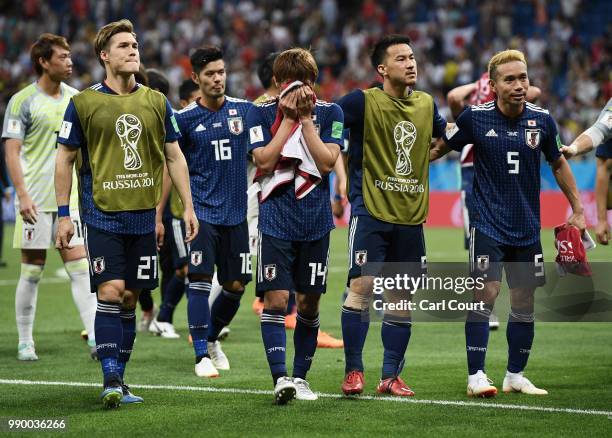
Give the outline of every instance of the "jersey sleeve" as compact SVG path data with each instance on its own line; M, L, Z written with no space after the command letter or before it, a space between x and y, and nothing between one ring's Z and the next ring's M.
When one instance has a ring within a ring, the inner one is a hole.
M434 100L433 124L432 138L439 138L444 135L447 123L446 119L439 113L437 105Z
M612 159L612 139L609 141L598 146L596 150L596 156L603 159Z
M548 115L546 122L547 123L546 130L546 134L543 139L541 147L542 152L548 162L553 162L557 160L561 155L559 149L561 142L557 128L556 124L552 116Z
M442 137L447 145L452 149L456 151L461 151L466 144L472 144L476 143L474 140L472 118L472 112L471 108L464 110L458 118L455 126L444 133Z
M10 100L4 118L2 134L2 138L7 138L20 140L24 141L26 129L29 124L29 105L26 105L24 101L19 102L15 95Z
M165 142L169 143L173 142L177 140L181 137L181 133L178 125L176 120L174 112L169 102L166 97L166 108L165 125L166 137Z
M58 143L77 148L85 146L85 139L79 117L75 106L72 99L71 99L67 107L64 115L64 119L61 126L58 137Z
M257 106L253 106L248 110L246 118L246 123L249 134L249 141L248 152L251 153L255 148L266 146L271 141L272 137L268 126L263 115L263 109Z
M612 139L612 98L607 104L605 108L603 109L593 127L597 129L602 133L603 137L603 143L611 139Z
M365 108L365 95L362 90L357 89L342 97L337 103L342 110L344 117L344 125L346 129L357 129L355 130L363 129Z
M332 143L336 144L342 149L344 142L344 117L342 109L336 104L332 104L329 109L325 122L320 129L320 138L325 143Z
M187 128L187 123L185 115L180 112L174 114L178 129L181 134L178 140L179 145L181 150L185 151L190 145L190 140L189 131Z

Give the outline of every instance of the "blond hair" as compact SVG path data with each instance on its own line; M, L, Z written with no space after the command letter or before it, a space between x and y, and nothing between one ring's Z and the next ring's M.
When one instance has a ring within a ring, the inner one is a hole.
M131 33L136 38L133 25L128 19L123 19L118 21L109 23L102 27L97 34L94 41L94 49L99 62L104 67L106 67L100 55L100 52L108 49L108 45L111 38L116 34L126 32Z
M293 81L298 80L304 82L309 82L314 83L318 75L318 68L315 60L310 51L302 48L293 48L284 51L279 54L274 61L273 66L273 75L279 85L289 81Z
M515 61L519 61L523 63L527 66L525 55L521 51L512 49L508 49L497 53L493 56L489 62L488 67L489 78L494 81L497 71L497 67L500 65Z

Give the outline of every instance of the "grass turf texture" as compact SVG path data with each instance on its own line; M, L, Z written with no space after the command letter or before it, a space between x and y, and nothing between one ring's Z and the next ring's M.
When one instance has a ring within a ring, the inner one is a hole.
M67 417L69 434L108 435L111 429L135 435L161 436L206 434L213 436L275 435L342 436L415 433L424 436L447 434L466 436L485 432L489 435L539 436L568 435L608 436L612 428L612 419L607 416L466 406L392 402L324 397L315 402L293 402L287 406L274 406L272 394L214 392L133 388L133 392L146 398L143 405L122 406L119 410L104 411L99 400L100 386L20 385L5 382L0 384L0 417L36 418ZM537 323L535 341L526 374L538 385L549 390L550 396L542 397L500 393L506 364L505 326L491 334L487 364L487 373L495 382L500 392L496 399L471 401L465 396L466 372L463 323L422 323L414 326L402 376L416 393L415 400L468 401L479 404L495 404L610 411L612 406L612 362L611 323ZM14 290L19 271L18 252L9 248L11 238L6 237L4 254L10 265L0 271L0 358L0 379L101 383L100 365L90 360L86 344L78 337L82 327L70 294L69 283L53 277L61 264L56 252L50 252L39 294L34 334L39 361L25 364L16 360L17 335L14 319ZM126 375L127 384L161 385L271 391L271 380L262 345L258 320L250 310L254 288L251 283L223 347L233 367L217 379L199 379L194 374L193 351L187 343L186 303L183 299L175 314L175 325L182 336L180 340L167 340L139 332ZM328 293L322 298L321 327L340 338L340 300L346 278L346 228L332 232ZM319 349L308 377L316 392L339 394L344 371L343 350ZM427 229L426 238L429 261L465 261L461 231L456 229ZM366 395L374 395L382 358L379 322L372 322L364 354L366 369ZM542 233L545 261L552 261L554 255L551 230ZM591 260L610 261L610 249L601 246L588 254ZM292 332L288 332L288 362L290 371L293 354ZM154 298L159 305L159 294L155 291ZM506 293L499 299L509 300Z

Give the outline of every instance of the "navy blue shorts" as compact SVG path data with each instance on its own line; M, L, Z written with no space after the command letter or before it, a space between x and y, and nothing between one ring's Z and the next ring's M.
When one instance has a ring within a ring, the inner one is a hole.
M349 228L349 268L348 279L359 277L367 263L409 263L417 267L418 272L411 272L412 276L426 273L426 254L425 243L422 225L400 225L381 221L368 215L351 216ZM373 272L368 272L368 275L377 275Z
M249 248L248 226L246 221L234 226L215 225L200 221L200 228L195 240L190 243L189 260L188 270L189 274L199 274L209 276L214 274L216 264L217 270L217 277L220 284L230 281L241 281L244 285L251 281L252 275L251 258Z
M165 235L165 242L170 248L172 256L172 261L174 269L179 269L188 264L188 249L184 239L185 239L185 225L183 219L171 218L164 221Z
M271 290L286 290L309 294L322 294L326 292L327 269L329 254L329 233L317 240L311 241L289 241L280 239L260 233L259 238L256 293L258 297L263 297L264 293Z
M507 281L510 288L535 288L545 285L544 262L540 240L528 246L511 246L500 243L472 227L469 252L470 262L470 272L473 277L485 278L485 282L502 280L502 269L506 271Z
M596 156L603 159L612 159L612 140L609 140L609 141L600 145L596 148Z
M158 261L155 232L141 235L110 233L85 224L85 243L90 264L90 272L92 291L95 292L100 284L112 280L124 280L126 289L134 290L143 289L155 289L158 285Z

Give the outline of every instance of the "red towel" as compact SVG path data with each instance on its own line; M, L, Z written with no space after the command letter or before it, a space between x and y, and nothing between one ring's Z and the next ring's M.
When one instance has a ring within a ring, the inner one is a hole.
M581 276L592 276L591 268L587 260L585 248L581 236L581 232L577 227L566 224L561 224L554 228L555 238L555 245L558 251L556 258L556 262L563 271L575 274Z

